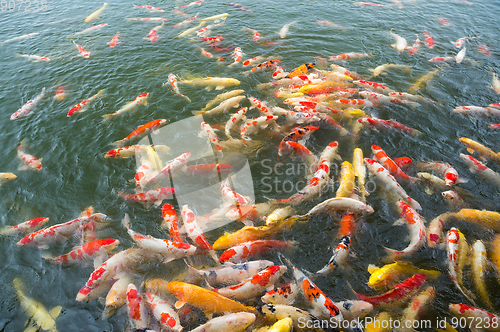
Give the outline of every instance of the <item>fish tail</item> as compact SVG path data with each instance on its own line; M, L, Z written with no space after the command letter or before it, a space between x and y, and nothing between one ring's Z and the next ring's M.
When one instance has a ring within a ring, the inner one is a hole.
M128 214L126 212L125 215L123 219L122 220L122 224L128 231L130 228L130 219Z
M105 91L105 89L103 89L101 90L96 94L100 97L103 96L103 95Z
M387 255L383 260L389 262L395 261L397 259L399 251L385 247L384 248L384 249Z
M183 97L190 103L192 102L190 98L182 94L180 95Z
M123 147L123 140L119 140L112 143L112 144L118 147Z
M195 115L199 115L205 113L205 111L197 110L191 112Z
M113 115L114 114L106 114L102 116L105 120L109 120Z

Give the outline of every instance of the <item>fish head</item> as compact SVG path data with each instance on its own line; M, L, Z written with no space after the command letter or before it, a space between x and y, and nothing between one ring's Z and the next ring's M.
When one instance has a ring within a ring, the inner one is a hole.
M0 183L4 183L15 179L18 177L15 174L11 173L0 173Z

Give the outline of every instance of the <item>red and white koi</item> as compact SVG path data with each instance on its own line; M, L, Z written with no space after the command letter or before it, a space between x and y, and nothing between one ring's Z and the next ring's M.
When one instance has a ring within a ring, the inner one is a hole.
M119 40L120 33L118 31L114 36L111 41L107 43L110 47L114 47L118 45L121 42L117 41Z
M348 60L360 59L371 56L367 53L363 53L349 52L351 53L346 53L333 56L331 56L327 59L330 61L332 61L343 60L341 61Z
M244 72L244 75L248 75L251 73L253 73L265 71L273 69L275 69L280 62L281 64L281 60L271 59L273 60L268 60L264 62L257 65L249 71Z
M185 165L188 161L190 157L190 151L182 154L174 159L164 167L153 175L148 181L147 179L146 185L156 183L158 183L162 181L170 175L178 170L183 169L185 170Z
M248 197L243 196L239 194L235 191L230 188L229 183L227 178L225 181L221 182L221 186L220 188L222 196L222 199L231 205L246 205L250 203L250 198Z
M167 329L169 331L180 332L184 329L181 325L179 316L172 306L161 298L153 293L146 292L143 295L145 302L149 308L153 315L163 328Z
M495 315L485 310L465 304L459 303L461 304L450 304L449 309L451 313L457 316L466 318L469 323L468 327L472 330L479 330L494 331L498 332L500 330L499 326L500 316Z
M27 116L31 114L31 113L35 108L38 103L44 98L45 94L45 88L44 86L41 93L33 99L29 101L25 104L18 110L11 115L10 120L16 120Z
M139 203L143 203L149 205L153 203L157 205L161 204L163 200L167 199L171 199L174 192L174 188L168 187L160 187L162 188L153 189L146 192L134 194L128 194L120 193L121 197L126 200Z
M82 287L76 297L76 301L85 301L96 295L94 294L99 291L99 287L107 281L113 279L118 274L136 264L140 264L148 255L144 250L132 248L127 250L122 251L116 254L111 257L99 267L93 271L84 287Z
M242 243L232 247L224 251L219 258L221 263L227 262L237 263L248 260L250 258L256 255L260 255L275 250L285 250L291 248L293 248L295 243L292 241L263 240L262 240L255 240Z
M458 193L452 190L448 190L441 193L441 194L446 201L451 210L456 211L460 210L461 209L470 207L468 205Z
M448 27L451 25L447 20L441 17L436 17L436 18L441 25Z
M180 258L192 256L196 252L197 248L185 242L177 242L164 239L159 239L149 235L144 235L131 230L129 227L130 220L127 213L121 223L123 224L131 238L138 244L140 248L150 253L161 254L157 257L161 257L160 259L164 264Z
M301 219L306 219L316 214L330 212L334 211L343 210L347 211L347 213L358 214L372 214L374 211L372 207L356 199L343 197L334 197L326 200L318 204L310 210L305 215L296 217L296 218Z
M76 44L73 40L73 42L78 49L80 54L80 56L84 57L85 59L89 58L90 54L90 52L88 52L83 46Z
M44 258L52 260L56 263L68 263L83 262L92 260L95 258L99 258L104 257L107 259L112 250L118 245L119 245L120 241L116 239L108 238L109 239L96 240L88 243L82 246L76 247L70 252L53 258L48 256L44 256Z
M155 17L153 18L126 18L127 21L135 21L152 22L164 22L169 20L167 18L163 18Z
M494 171L475 158L469 155L460 154L460 156L468 166L471 172L479 174L480 176L498 186L500 186L500 174Z
M286 73L283 67L278 66L275 71L274 71L272 75L273 79L278 79L286 77L289 73L287 71Z
M392 175L391 175L387 169L380 164L374 160L369 158L364 158L365 162L370 172L376 176L379 180L387 186L387 188L395 192L399 196L403 199L415 209L420 210L422 209L419 203L411 198Z
M475 39L481 38L477 36L475 37L464 37L459 39L455 42L452 44L454 44L456 48L462 48L466 40Z
M33 33L20 36L9 39L0 43L0 45L2 45L9 42L21 40L33 37L34 36L39 35L38 31L37 33Z
M102 117L106 120L111 119L109 118L115 117L127 112L135 110L139 105L144 105L145 107L148 103L147 101L149 94L150 93L143 93L137 97L132 101L123 106L123 107L114 113L110 114L106 114Z
M227 67L232 67L239 63L241 63L242 59L242 55L244 54L241 49L242 48L236 47L233 52L232 57L234 60L234 62Z
M351 239L350 235L347 235L342 238L340 242L333 251L333 254L329 261L327 265L315 273L316 275L320 275L324 276L334 271L338 267L344 264L349 254Z
M284 116L287 120L287 123L301 124L305 124L313 122L317 122L321 120L321 119L312 113L302 112L296 112L285 109L278 107L273 107L271 110L272 113Z
M24 150L27 146L25 142L25 140L23 140L20 145L17 149L17 157L23 162L23 166L22 166L18 169L23 170L28 170L28 169L36 171L40 171L42 168L42 162L41 164L42 159L38 159L32 155L25 152Z
M153 12L164 12L166 11L160 8L155 7L148 5L140 6L134 5L134 8L138 8L150 10L148 11Z
M449 186L455 185L455 184L464 182L463 180L459 179L459 175L455 168L453 168L450 164L442 162L422 162L418 164L418 168L422 170L433 170L439 173L444 177L446 185Z
M196 217L192 210L189 209L188 205L183 205L181 213L182 217L185 228L189 238L198 245L201 249L213 252L213 248L210 244L206 239L201 228L196 220Z
M385 293L377 296L370 297L359 294L356 293L357 297L362 300L370 303L375 306L390 306L395 305L407 300L416 293L417 293L427 279L425 274L415 274L415 275L405 280L401 283L396 285L392 289Z
M353 5L362 6L367 6L382 7L386 7L386 5L379 4L370 2L354 2Z
M43 61L47 62L51 60L47 57L40 56L36 55L20 54L19 53L15 55L18 57L22 57L30 60L34 62L38 62Z
M100 30L104 27L109 25L107 24L98 24L100 25L93 26L85 29L81 31L74 34L67 36L70 38L76 36L85 34L96 31Z
M209 52L205 49L202 47L200 47L200 51L202 55L208 58L212 58L213 56L213 54Z
M486 56L490 56L491 54L490 50L489 49L485 44L480 44L482 45L478 45L477 48L478 52Z
M246 122L241 129L240 134L243 139L247 140L251 140L251 139L248 135L256 133L259 129L264 128L270 125L270 124L275 125L278 118L278 116L266 115L264 115L257 118L251 119Z
M132 330L146 330L149 325L149 314L145 305L145 303L141 295L134 284L130 283L127 288L127 299L126 303L129 320Z
M248 31L252 33L253 33L253 40L254 42L258 42L259 38L260 40L261 35L257 30L248 28L247 27L243 27L243 30Z
M376 160L380 163L394 176L400 179L407 181L413 181L413 179L400 168L385 152L382 148L376 145L372 145L371 148Z
M417 130L406 126L400 123L393 120L386 120L375 118L370 118L364 117L357 120L365 126L369 126L375 129L385 129L392 128L410 135L415 137L421 133Z
M408 50L410 56L413 56L417 52L420 47L421 44L418 35L413 45Z
M210 289L224 296L235 299L243 299L252 298L258 296L267 289L273 286L276 281L286 272L287 268L286 266L280 266L274 265L261 271L249 278L242 280L239 284L217 289Z
M0 230L0 235L4 235L6 236L25 233L30 232L34 232L49 221L49 218L45 217L38 217L40 218L35 218L13 226L7 226L1 229Z
M58 101L60 101L66 98L68 94L63 86L59 85L56 90L55 94L54 95L54 99Z
M299 286L296 281L290 281L283 285L275 288L267 292L261 298L262 302L264 303L278 305L290 305L294 303L301 291Z
M395 39L396 43L391 45L394 48L400 52L402 52L408 48L407 42L406 39L392 32L392 28L389 32L390 35Z
M432 220L429 224L427 231L427 242L428 246L432 248L436 247L441 239L445 223L451 218L454 217L455 214L451 212L447 212L438 216Z
M338 99L334 101L335 104L341 106L346 106L348 107L353 106L370 107L374 107L374 105L371 101L363 99L355 99L341 98L343 99ZM362 119L358 119L358 121L360 120Z
M162 24L157 26L150 30L147 37L144 37L145 40L149 40L149 41L154 43L155 42L158 40L158 32L164 25L164 21Z
M178 226L179 220L177 212L171 204L164 204L161 209L162 213L162 222L161 227L169 231L170 235L174 242L185 242L180 235Z
M291 264L286 258L282 257L286 261L292 266L293 270L293 274L296 281L299 285L302 292L307 300L312 306L314 308L312 314L320 318L324 318L333 319L339 322L343 320L342 314L339 308L334 304L332 300L328 297L300 270Z
M196 15L181 22L174 25L173 28L186 26L186 25L190 23L198 18L198 14L196 14Z
M394 92L394 91L383 84L364 80L354 80L353 83L368 90L383 93L387 93Z
M126 146L108 151L105 155L104 158L129 158L136 155L136 153L140 151L144 146L137 145L133 145L131 146ZM164 145L155 145L154 148L163 150L164 152L168 154L170 149L170 148Z
M335 64L331 64L330 66L333 72L339 73L339 74L351 77L353 79L360 79L360 76L357 74L341 66Z
M400 251L392 249L385 247L387 255L387 259L391 261L398 260L402 257L410 255L416 252L424 246L426 239L426 231L425 222L423 218L408 204L404 202L400 201L397 203L401 218L396 221L395 224L406 223L410 233L410 244L404 250Z
M459 291L470 301L475 304L474 300L475 296L469 291L463 287L462 282L462 278L463 274L462 269L465 264L465 260L468 253L469 249L468 245L462 233L453 226L447 233L447 258L448 268L449 274L453 282Z
M222 146L221 146L219 141L217 135L212 127L206 122L202 122L201 125L202 130L199 135L202 136L207 136L209 140L215 147L217 151L222 151Z
M171 86L174 91L180 96L184 98L189 102L191 102L190 98L186 96L181 93L178 87L177 77L175 74L171 73L168 76L168 82ZM166 83L162 84L164 85L168 84Z
M112 144L119 146L123 146L130 143L131 141L142 138L165 125L168 121L165 119L157 119L140 126L123 139L115 142Z
M231 139L232 138L231 133L239 121L243 120L243 121L247 120L245 115L248 109L247 107L243 107L245 108L240 108L227 122L225 126L225 132L227 137Z
M273 262L266 260L259 260L257 261L252 261L236 264L227 261L222 265L201 270L196 269L188 265L189 272L202 277L210 284L229 283L240 283L242 280L250 278L260 271L268 268L274 265Z
M100 98L102 97L105 91L105 89L101 90L96 94L87 99L84 100L79 103L71 108L68 113L67 116L69 117L73 115L81 113L86 111L90 105L90 103L94 101L95 99Z
M193 332L228 332L232 331L234 332L238 332L246 330L248 326L252 324L256 320L256 315L252 313L244 312L239 312L233 313L226 314L222 316L214 318L210 320L206 323L190 331Z
M24 237L16 243L19 246L43 246L49 243L60 240L67 240L71 236L83 225L91 221L95 222L102 225L106 219L106 215L101 213L97 213L92 215L74 219L64 223L51 226L32 233Z
M454 61L456 60L456 56L438 56L440 57L435 57L428 60L430 62L439 62Z
M203 0L199 0L191 2L188 4L183 6L179 6L175 8L177 9L186 8L196 5L200 5L205 1Z
M427 46L427 47L432 49L434 47L435 43L434 39L432 37L426 29L424 32L425 41Z

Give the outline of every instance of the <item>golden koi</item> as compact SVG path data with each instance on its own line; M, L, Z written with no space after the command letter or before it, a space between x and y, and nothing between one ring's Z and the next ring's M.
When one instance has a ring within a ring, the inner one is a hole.
M13 180L17 178L17 176L15 174L11 173L0 173L0 185L1 185L8 182Z
M240 84L239 80L233 78L219 77L207 77L203 78L196 78L188 80L186 79L180 79L179 82L185 84L192 85L196 87L205 87L205 89L209 91L215 88L215 90L220 90L227 87Z
M130 102L125 105L120 109L114 113L110 114L106 114L102 117L106 120L107 120L120 115L127 112L135 110L139 105L144 105L144 106L148 105L147 98L148 100L149 93L144 93L135 98L134 100Z
M428 280L434 280L438 278L441 274L441 272L434 270L427 270L418 268L412 264L399 261L385 265L379 268L373 265L368 265L368 272L371 274L367 285L373 288L381 287L386 285L400 278L410 276L416 274L425 274Z
M85 18L84 22L87 23L95 19L101 18L98 16L103 12L106 7L107 9L108 4L106 3L104 3L102 7Z
M424 75L415 82L408 90L409 92L414 94L419 90L425 87L428 83L430 81L436 76L441 69L442 68L438 68Z

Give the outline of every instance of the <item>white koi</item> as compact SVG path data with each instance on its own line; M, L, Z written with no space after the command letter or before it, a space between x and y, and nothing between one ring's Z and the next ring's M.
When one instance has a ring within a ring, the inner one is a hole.
M461 63L463 60L465 56L466 52L466 47L463 47L462 50L459 51L456 56L456 63Z
M284 25L278 33L281 39L285 38L287 33L288 33L290 27L298 22L294 21Z
M108 5L107 3L104 3L102 7L91 14L85 18L84 22L87 23L95 19L101 18L98 16L101 15L101 14Z
M469 167L470 171L478 174L485 179L490 182L500 187L500 174L494 171L475 158L469 155L461 154L459 155Z
M496 73L493 72L492 74L493 74L492 82L492 86L491 86L494 91L498 94L500 94L500 80L496 74Z
M106 120L111 119L109 118L115 117L127 112L135 110L139 105L144 105L144 106L148 105L147 98L148 100L149 93L144 93L135 98L134 100L128 103L120 109L114 113L110 114L106 114L102 117Z
M226 331L239 332L246 330L247 327L255 321L256 315L252 313L242 312L232 313L217 317L210 320L206 323L190 331L193 332L222 332Z
M35 109L36 105L40 102L40 100L44 98L45 94L45 88L44 86L41 93L32 100L29 101L18 110L11 115L10 120L16 120L27 116L31 114L31 112Z
M340 242L333 251L333 254L329 261L327 265L315 273L316 275L320 275L324 276L330 273L340 266L344 264L345 261L349 254L351 239L349 235L347 235L342 238Z
M26 39L40 34L38 33L30 33L32 34L28 34L12 38L7 40L0 43L0 45L2 45L9 42L20 40Z
M146 185L154 183L160 182L166 178L171 174L179 170L186 168L185 164L187 163L190 157L190 152L185 152L187 153L182 154L174 159L170 162L164 167L160 170L154 173L150 179L146 181Z
M181 93L178 87L177 76L174 74L172 73L168 75L168 82L167 82L162 85L164 86L168 83L171 85L173 90L180 96L184 98L189 102L191 102L190 98L186 96Z
M239 107L240 103L245 99L246 99L246 96L242 95L232 97L222 102L217 106L207 111L193 111L193 114L198 115L196 114L211 115L222 113L227 113L230 109Z
M402 52L406 49L408 48L407 42L406 39L392 32L392 28L389 33L390 33L391 36L395 38L396 44L392 44L391 46L396 49L400 52Z
M152 293L146 292L143 296L147 305L150 309L153 315L163 328L169 331L180 332L184 329L183 328L180 323L180 319L179 316L175 310L170 304L158 296Z
M42 159L38 159L32 155L25 152L24 150L27 146L25 142L25 140L23 140L20 145L17 149L17 155L19 159L23 162L23 166L20 167L20 170L24 170L31 169L29 170L39 171L43 168L41 163Z
M87 28L81 31L74 34L68 36L68 38L71 38L76 36L85 34L96 31L100 30L104 27L109 25L107 24L98 24L100 25L93 26L89 28Z
M17 53L19 54L16 54L17 57L21 57L25 58L34 62L39 62L43 61L48 62L51 60L47 57L35 55L21 54Z

